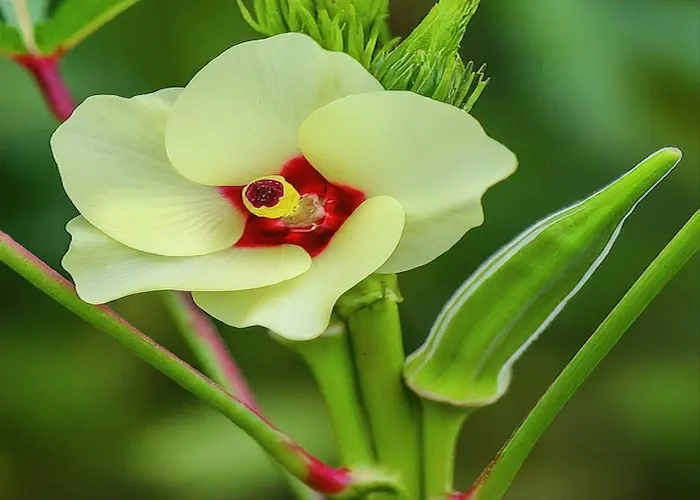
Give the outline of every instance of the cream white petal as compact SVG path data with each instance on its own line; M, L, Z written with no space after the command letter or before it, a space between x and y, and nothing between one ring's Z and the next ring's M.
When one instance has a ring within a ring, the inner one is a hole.
M388 261L377 271L381 273L397 273L405 271L427 264L447 251L459 241L467 231L482 224L484 219L480 200L473 200L461 206L423 218L407 216L403 234L399 245Z
M400 238L404 223L404 212L400 203L391 197L379 196L365 201L341 227L325 250L313 260L311 268L303 275L280 284L254 290L221 293L201 292L193 294L195 302L208 313L227 324L238 327L262 325L289 339L302 340L314 338L321 334L328 325L334 305L341 295L378 269L393 252Z
M300 130L300 141L302 153L329 181L350 186L363 191L369 196L384 194L394 197L401 202L409 213L438 212L442 209L462 204L466 200L480 197L488 188L511 174L516 168L516 158L506 147L488 137L476 119L458 108L409 92L384 91L350 96L336 101L316 111L303 124Z
M195 184L181 176L170 164L165 150L164 133L166 115L182 89L166 89L155 93L127 99L115 96L94 96L79 105L70 118L60 126L51 139L51 144L65 190L81 214L91 223L121 243L142 251L171 256L198 255L220 250L234 244L243 232L245 220L215 188Z
M67 229L72 237L70 247L61 264L71 275L76 285L78 294L84 301L95 304L105 303L135 293L158 290L237 290L263 287L293 278L303 273L310 267L311 258L302 248L290 245L265 248L230 248L205 255L184 257L171 257L145 253L125 246L106 235L86 221L82 216L68 222Z
M407 270L426 263L451 247L467 230L480 224L483 219L480 200L487 189L508 176L515 170L517 162L512 152L486 134L476 119L459 109L412 93L388 91L354 95L336 101L316 111L305 121L300 130L300 143L303 154L329 181L362 190L369 196L381 194L392 196L402 203L406 211L406 235L385 270Z
M187 86L177 101L168 119L166 138L168 154L174 165L184 176L196 182L211 185L243 185L258 177L279 172L283 165L298 154L298 129L307 116L320 107L336 99L352 94L382 90L381 85L356 61L346 54L329 52L323 49L307 35L288 33L266 39L242 43L227 50L204 67Z

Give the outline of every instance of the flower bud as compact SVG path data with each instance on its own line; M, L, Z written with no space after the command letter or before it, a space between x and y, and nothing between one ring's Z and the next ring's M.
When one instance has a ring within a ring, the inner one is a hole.
M494 255L467 279L446 305L435 322L427 340L406 362L404 376L408 386L422 398L461 407L476 407L493 403L503 395L509 385L512 365L582 287L608 254L625 221L638 204L680 161L681 152L674 148L665 148L652 155L616 181L579 203L553 214L526 230Z

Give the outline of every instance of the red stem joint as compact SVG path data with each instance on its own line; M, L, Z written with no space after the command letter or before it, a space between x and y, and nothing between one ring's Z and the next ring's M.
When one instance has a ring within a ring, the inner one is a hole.
M342 468L334 468L327 465L312 457L308 469L307 484L314 490L327 495L338 494L345 490L352 481L351 473L348 469Z
M29 54L31 55L16 56L14 60L27 69L33 76L54 116L60 121L65 121L71 114L75 107L74 101L67 88L60 74L58 63L60 54L45 56Z
M299 446L292 444L291 446L296 453L303 456L306 462L306 466L307 474L305 482L309 487L316 491L325 495L331 495L343 492L353 481L352 475L350 470L346 468L335 468L325 464L311 455Z

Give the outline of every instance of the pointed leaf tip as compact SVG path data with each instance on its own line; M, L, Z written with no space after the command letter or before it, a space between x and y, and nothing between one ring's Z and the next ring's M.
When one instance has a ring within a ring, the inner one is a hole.
M580 289L607 256L625 221L639 203L680 161L682 154L677 148L668 147L657 151L614 182L580 202L553 214L529 228L496 253L468 278L448 302L437 318L425 343L408 358L404 370L404 376L408 386L421 397L457 406L474 407L493 403L503 395L509 385L512 365Z

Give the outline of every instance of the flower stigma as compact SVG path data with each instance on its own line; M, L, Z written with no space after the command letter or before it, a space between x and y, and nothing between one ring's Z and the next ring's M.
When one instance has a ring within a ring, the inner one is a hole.
M280 175L273 175L257 179L245 186L242 192L242 197L245 207L255 216L273 219L277 219L294 215L300 207L300 203L301 197L297 190Z

